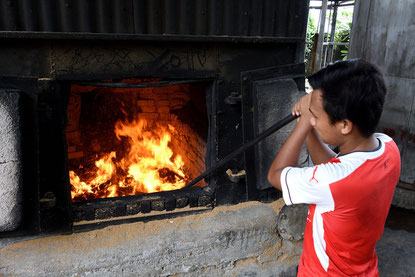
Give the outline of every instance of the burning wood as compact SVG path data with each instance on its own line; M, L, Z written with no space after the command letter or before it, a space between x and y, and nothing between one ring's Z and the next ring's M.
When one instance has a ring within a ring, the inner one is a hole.
M81 167L76 171L70 171L71 194L73 201L79 201L96 198L113 197L179 189L183 187L188 180L188 176L184 173L184 162L180 155L175 155L169 145L172 136L176 131L172 125L163 126L156 122L151 125L144 119L137 119L131 122L125 121L117 121L114 128L115 134L118 140L128 143L129 149L126 154L113 151L103 155L95 161L95 165L93 169L86 169Z

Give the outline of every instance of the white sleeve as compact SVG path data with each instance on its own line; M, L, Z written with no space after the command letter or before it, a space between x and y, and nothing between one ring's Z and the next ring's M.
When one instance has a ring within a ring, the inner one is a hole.
M287 205L298 204L316 204L333 206L334 203L330 188L330 182L333 176L329 176L332 170L329 165L318 165L318 166L302 168L290 167L284 168L281 174L281 184L284 200Z

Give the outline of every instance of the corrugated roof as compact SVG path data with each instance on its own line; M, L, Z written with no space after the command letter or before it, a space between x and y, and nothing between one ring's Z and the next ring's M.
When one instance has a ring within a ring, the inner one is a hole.
M214 36L222 35L226 36L295 37L303 37L305 32L308 9L308 0L302 0L206 0L130 0L126 1L102 0L0 0L1 15L0 20L0 31L9 31L20 32L24 31L39 32L109 33L113 34L198 35Z

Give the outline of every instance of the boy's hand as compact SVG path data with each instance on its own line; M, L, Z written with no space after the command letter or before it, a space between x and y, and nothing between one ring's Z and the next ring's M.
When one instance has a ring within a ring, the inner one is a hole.
M312 92L305 94L297 103L296 103L292 109L292 115L297 115L298 117L297 121L299 122L308 123L310 122L311 114L309 110L310 103L311 99L311 94Z
M272 164L268 173L268 181L277 189L281 190L281 174L284 168L296 166L300 155L301 149L309 134L312 128L310 121L311 117L311 114L309 110L309 106L311 99L311 93L303 96L300 101L297 102L292 109L292 113L294 116L298 115L298 122L280 150L277 156L274 160Z

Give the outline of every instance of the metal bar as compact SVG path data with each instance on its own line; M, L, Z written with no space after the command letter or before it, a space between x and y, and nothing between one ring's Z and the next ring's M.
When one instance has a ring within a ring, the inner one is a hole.
M337 16L338 7L336 4L340 3L338 2L340 1L336 0L335 3L333 11L331 30L329 42L334 42L335 32ZM332 61L333 55L333 48L334 48L332 44L327 44L329 45L328 48L327 61L330 62Z
M348 4L339 5L336 7L342 7L351 6L355 6L355 3L352 3ZM313 7L309 7L309 9L321 9L321 7L319 6L311 6ZM328 5L328 9L330 9L334 7L334 5Z
M323 43L324 39L324 31L326 15L327 8L327 4L328 0L323 0L322 5L322 9L320 15L318 38L316 50L316 56L314 68L316 72L317 71L321 68L322 50Z
M333 45L331 46L340 45L338 46L345 45L349 45L349 43L341 42L324 42L323 45Z
M321 65L322 67L326 66L327 62L328 64L328 58L327 60L328 54L329 46L324 47L324 42L325 42L323 39L322 49L323 47L323 53L324 53L322 57L322 65ZM332 11L330 8L329 12L330 11L328 18L328 22L326 23L330 23L330 21L332 17ZM329 41L329 36L326 37L327 41Z
M262 140L283 127L297 118L297 117L290 114L266 130L254 139L248 143L244 144L234 151L225 157L214 166L206 171L184 186L182 189L185 188L190 187L194 185L215 171L219 169L226 164L233 158L238 155L242 153Z
M155 214L157 215L139 213L139 214L126 217L125 216L120 219L116 217L110 219L102 220L96 220L92 223L74 223L73 228L74 233L76 233L94 230L98 228L103 228L114 225L137 222L145 222L155 220L159 220L168 218L171 219L176 217L180 217L188 215L193 215L202 213L210 211L214 208L211 207L205 207L201 208L196 208L188 211L170 212L165 212L161 214Z
M77 82L76 85L89 86L109 87L116 88L138 88L157 87L161 87L173 85L184 84L200 82L204 82L210 79L201 79L199 80L191 80L169 81L165 81L154 83L134 84L119 82Z
M355 1L346 1L338 0L340 1L335 0L331 0L329 1L332 3L328 4L328 9L332 9L332 8L337 6L338 7L353 6L355 5ZM320 9L323 7L319 6L309 6L309 9ZM317 0L320 2L323 0ZM336 1L337 2L333 4L334 1ZM316 2L315 0L314 2Z
M88 33L51 32L37 32L15 31L0 31L0 39L64 39L85 40L118 40L151 41L166 41L189 42L211 42L250 43L295 43L304 42L304 38L300 37L274 37L230 36L220 36L216 35L212 36L208 35L175 35L131 34Z

